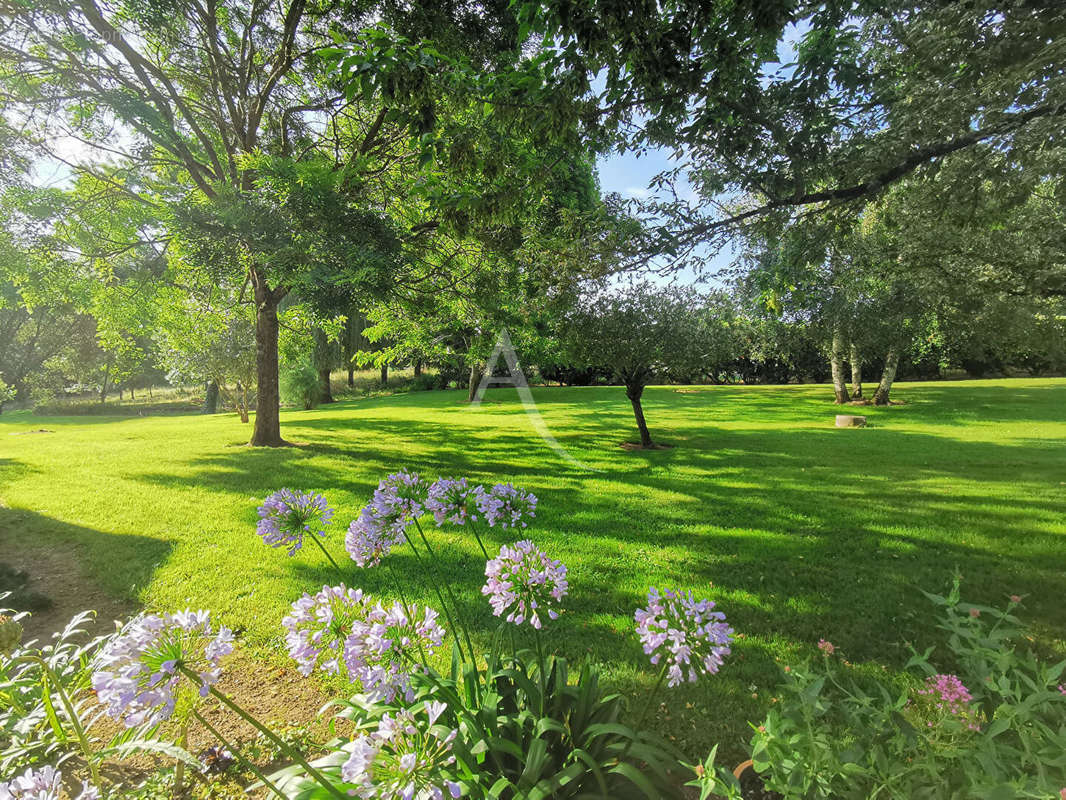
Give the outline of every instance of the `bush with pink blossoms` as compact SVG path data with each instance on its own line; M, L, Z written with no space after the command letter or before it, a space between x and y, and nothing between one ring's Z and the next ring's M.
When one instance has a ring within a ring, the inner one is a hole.
M1056 686L1066 668L1066 660L1050 665L1033 653L1015 612L1022 598L1013 596L1005 609L962 603L957 580L947 596L927 594L940 613L939 628L946 633L946 649L938 656L935 647L914 654L906 666L911 675L902 680L874 680L839 657L839 648L820 641L821 666L794 664L787 667L777 702L755 731L750 746L754 768L766 788L789 800L883 797L914 798L1050 798L1066 783L1066 698ZM693 782L708 797L740 798L739 787L731 773L715 765L713 752ZM953 665L950 673L936 665L936 661Z

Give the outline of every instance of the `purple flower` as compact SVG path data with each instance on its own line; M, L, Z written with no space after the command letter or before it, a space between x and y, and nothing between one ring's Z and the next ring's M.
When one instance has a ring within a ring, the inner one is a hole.
M0 800L58 800L60 796L61 784L61 773L51 766L44 766L39 770L29 769L20 776L12 778L5 782L0 782Z
M468 519L476 520L478 507L485 490L480 486L469 486L466 478L455 479L440 478L430 486L425 506L428 511L432 513L438 527L446 522L460 525L465 524Z
M517 625L527 621L536 629L542 628L541 613L553 620L559 616L559 602L568 592L567 569L561 562L549 558L529 540L522 540L511 546L502 546L498 557L487 562L485 572L487 580L481 592L489 598L495 617L507 613L505 619Z
M128 728L145 723L157 723L170 717L174 709L176 690L186 669L198 675L201 696L205 696L221 676L220 659L232 652L233 633L223 625L213 633L208 611L187 611L161 615L142 615L133 619L102 649L92 676L92 685L109 716L115 719L122 718Z
M317 667L329 674L347 674L344 652L347 639L356 620L365 619L368 609L368 598L360 589L350 589L341 584L333 587L325 586L313 596L306 593L292 604L292 612L283 618L282 623L287 630L286 641L290 656L298 663L300 673L307 677Z
M824 639L820 639L817 646L820 651L826 656L832 656L835 652L835 646L830 642Z
M442 703L427 703L422 706L429 723L421 727L420 721L410 709L382 715L376 730L361 735L344 747L350 756L341 767L341 779L355 787L349 793L358 797L385 800L443 800L446 790L450 797L457 798L461 793L461 786L450 779L449 768L455 761L450 749L458 731L435 723L446 706Z
M274 547L289 546L288 555L293 556L301 548L305 534L323 536L325 527L331 523L334 510L328 506L324 496L313 493L302 493L289 489L283 489L270 495L257 510L260 518L256 530L266 543Z
M405 526L402 520L394 515L383 515L377 506L371 505L363 509L359 517L351 523L345 538L345 547L351 558L359 567L374 567L396 546L403 543Z
M372 504L386 509L406 521L421 517L425 512L425 505L428 498L429 487L418 474L403 470L388 476L380 482L373 499Z
M648 593L648 607L635 611L635 620L644 651L650 658L651 663L657 665L665 658L669 687L678 686L684 679L695 683L701 673L716 674L725 656L731 652L729 645L732 640L733 629L725 623L725 615L714 610L715 603L705 600L695 600L691 592L660 591L653 586Z
M419 668L442 644L446 630L437 622L438 612L428 607L421 609L415 604L407 608L396 602L388 610L379 604L367 611L365 618L355 620L345 646L345 659L350 679L361 681L365 691L376 700L392 702L398 693L402 693L407 700L411 701L410 680L411 672Z
M1057 688L1059 689L1058 690L1061 694L1066 695L1066 684L1060 684Z
M477 507L490 527L498 525L503 528L527 527L527 520L534 518L538 499L533 494L524 492L509 483L495 485L491 490L478 494L476 498Z

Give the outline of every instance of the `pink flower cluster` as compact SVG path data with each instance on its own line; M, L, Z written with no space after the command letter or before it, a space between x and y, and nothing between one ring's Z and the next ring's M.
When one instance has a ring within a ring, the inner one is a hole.
M714 610L715 603L704 600L696 601L691 592L660 591L653 586L648 593L648 606L635 612L637 628L645 654L650 656L651 663L657 665L665 659L669 687L678 686L684 679L695 683L701 673L715 674L730 651L733 629L725 623L725 615Z
M957 676L952 674L937 674L926 679L925 688L917 691L919 695L930 697L933 701L936 708L955 715L960 715L967 711L968 705L972 699L968 690Z
M174 710L176 689L182 678L182 668L195 672L199 678L201 696L206 696L210 688L221 677L220 660L233 650L233 633L223 625L213 632L208 611L185 611L171 614L139 616L129 622L119 635L106 644L98 658L97 667L92 676L92 685L111 718L122 719L128 728L145 723L157 723L170 717Z
M543 626L542 614L553 620L559 616L560 602L568 592L567 569L560 561L551 559L529 540L522 540L511 546L503 546L497 558L487 561L485 571L487 579L481 593L488 596L495 616L506 614L506 621L519 625L527 620L536 630Z

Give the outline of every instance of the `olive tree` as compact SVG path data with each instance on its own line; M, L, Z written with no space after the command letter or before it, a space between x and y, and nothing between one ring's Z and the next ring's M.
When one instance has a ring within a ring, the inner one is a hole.
M624 386L632 406L640 437L641 448L653 447L641 402L644 389L656 375L666 372L693 373L701 371L707 359L709 326L702 297L693 290L639 283L617 291L603 292L587 298L568 314L565 326L567 348L572 357L583 365L607 366Z

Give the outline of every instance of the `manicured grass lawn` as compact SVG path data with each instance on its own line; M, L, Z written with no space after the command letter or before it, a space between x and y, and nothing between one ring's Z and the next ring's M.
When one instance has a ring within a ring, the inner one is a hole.
M820 636L832 640L850 661L899 668L909 656L901 641L930 642L929 605L919 590L942 590L958 567L969 601L999 603L1012 593L1026 595L1025 610L1040 645L1066 651L1066 379L900 384L895 394L906 406L864 409L870 428L837 431L827 387L659 387L646 390L645 408L653 435L674 449L626 453L617 444L635 436L629 405L620 388L541 388L533 393L554 437L597 472L585 471L561 459L541 441L509 390L494 390L480 410L465 407L463 392L424 393L346 402L316 410L283 412L283 435L300 446L276 451L245 448L249 432L234 416L141 418L0 416L0 550L73 547L102 587L155 608L207 607L244 632L245 644L263 656L281 641L279 619L301 591L334 579L319 551L308 547L293 559L264 547L254 530L257 501L280 486L324 491L339 513L328 547L342 557L342 533L383 475L405 466L428 476L463 475L480 482L511 481L539 495L538 520L528 534L571 569L569 610L552 628L557 649L575 661L588 658L603 666L610 684L633 695L637 710L653 680L631 626L649 585L686 588L716 601L742 636L719 677L669 692L654 724L696 756L718 740L730 755L768 703L782 663L813 656ZM484 643L496 626L480 591L483 564L475 542L450 529L432 534L444 570ZM434 597L408 551L392 556L420 602ZM388 594L387 574L351 565L349 582ZM489 536L498 545L510 537L497 530ZM43 427L53 432L12 435Z

